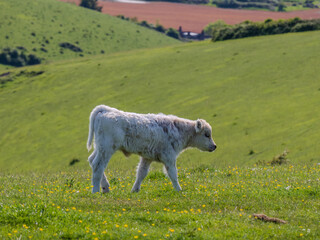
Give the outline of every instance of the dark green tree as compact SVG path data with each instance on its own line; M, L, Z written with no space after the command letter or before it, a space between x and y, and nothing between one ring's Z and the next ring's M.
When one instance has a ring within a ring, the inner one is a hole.
M80 6L91 9L101 12L102 8L103 7L99 6L98 7L97 0L81 0Z
M155 30L159 32L165 33L166 29L161 25L157 23L155 27Z
M282 2L280 2L278 6L278 11L281 12L285 12L286 11L285 8L286 10L286 5Z
M166 35L173 38L180 39L179 34L179 33L176 29L170 28L166 31Z

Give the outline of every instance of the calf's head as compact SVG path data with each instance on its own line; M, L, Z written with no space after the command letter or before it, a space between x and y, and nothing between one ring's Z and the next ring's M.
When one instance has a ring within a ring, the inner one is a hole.
M192 145L197 148L203 151L206 151L213 152L217 147L215 143L212 138L212 129L210 125L204 120L202 119L198 119L195 124L195 134L193 138L193 141Z

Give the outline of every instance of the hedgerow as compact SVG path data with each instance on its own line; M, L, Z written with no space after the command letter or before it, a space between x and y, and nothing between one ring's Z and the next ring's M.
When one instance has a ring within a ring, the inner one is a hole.
M209 0L164 0L167 2L181 3L190 4L208 4L209 2ZM158 1L156 0L147 0L145 1L150 1L150 2L154 1Z
M277 9L275 8L279 5L279 1L269 0L264 1L254 0L213 0L213 3L216 4L217 7L224 8L252 8L267 9L273 11Z
M235 39L248 37L268 35L279 34L293 32L311 31L316 30L320 30L320 19L308 20L303 20L299 18L292 18L294 19L282 20L276 20L268 19L263 22L256 22L246 21L242 23L234 25L220 24L215 27L212 27L211 31L212 37L212 41L221 41L231 39Z

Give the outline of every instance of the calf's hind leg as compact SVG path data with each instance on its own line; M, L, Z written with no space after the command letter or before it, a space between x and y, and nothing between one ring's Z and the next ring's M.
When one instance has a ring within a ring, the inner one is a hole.
M109 192L109 189L110 185L106 177L105 173L104 172L102 178L100 182L102 188L102 192L104 193ZM92 166L92 163L97 154L97 150L93 150L95 151L90 155L88 159L90 166Z
M92 168L92 163L95 158L97 154L97 150L94 150L90 156L88 158L89 163Z
M109 189L110 185L106 177L105 173L104 172L100 183L101 184L102 192L105 193L109 192Z
M109 184L104 173L104 171L113 153L113 152L109 151L111 152L102 152L104 153L97 152L97 153L91 164L92 170L92 184L93 186L92 193L95 193L100 191L100 182L103 188L103 192L105 192L109 191Z
M137 171L136 180L131 191L132 192L138 192L140 190L141 186L141 184L143 180L147 175L152 161L148 159L141 157L139 164L137 168Z

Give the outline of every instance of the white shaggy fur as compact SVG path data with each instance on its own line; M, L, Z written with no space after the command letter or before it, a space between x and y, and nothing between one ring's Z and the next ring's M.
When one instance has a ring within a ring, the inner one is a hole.
M93 193L100 191L100 183L104 192L109 192L109 183L104 173L104 171L112 155L118 150L123 152L128 157L132 152L141 156L140 162L138 166L136 180L131 192L138 192L144 179L148 173L151 162L156 161L163 163L170 179L174 187L177 191L181 190L177 175L176 160L179 154L188 147L195 147L203 151L207 151L211 152L215 150L216 146L211 136L211 127L205 120L199 119L195 121L176 117L172 115L156 114L140 114L125 112L103 105L99 105L93 109L90 116L89 131L87 146L88 150L91 150L92 141L94 135L95 143L95 149L88 159L93 171L92 179Z

